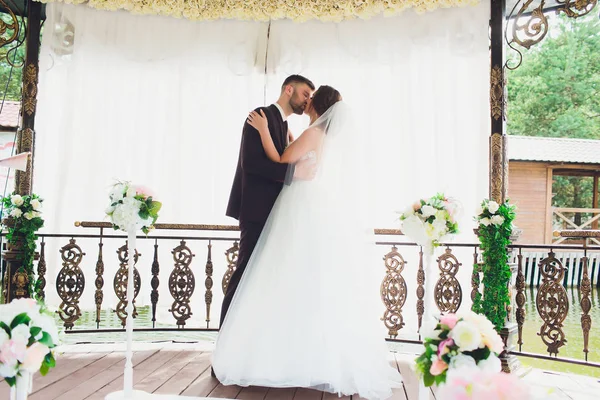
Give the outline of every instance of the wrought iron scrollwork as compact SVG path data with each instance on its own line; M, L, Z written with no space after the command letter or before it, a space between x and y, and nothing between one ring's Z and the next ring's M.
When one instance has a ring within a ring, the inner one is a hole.
M103 289L104 283L104 279L103 275L104 273L103 250L103 244L101 238L98 244L98 255L95 272L96 273L95 286L96 287L95 294L96 316L96 324L98 329L101 321L101 310L104 296Z
M174 299L170 311L177 321L177 326L181 328L186 325L186 320L190 318L192 314L190 303L190 299L195 289L195 278L190 266L194 255L186 244L183 239L179 244L172 252L175 263L174 268L169 279L169 290Z
M422 325L422 320L424 313L424 303L425 287L424 289L425 279L424 265L423 254L423 250L421 246L419 253L419 264L417 274L417 287L416 291L417 299L416 308L418 319L418 332Z
M563 5L558 10L558 12L563 12L568 16L572 18L578 18L584 16L588 14L593 10L597 3L597 0L556 0L557 3Z
M588 267L589 260L587 256L582 257L583 267L583 274L580 287L581 296L580 305L582 310L581 323L583 333L584 345L583 351L587 362L588 358L589 348L588 349L589 341L589 333L591 329L592 321L589 313L591 309L592 305L590 298L591 292L591 281L589 277L589 265Z
M152 315L152 319L153 327L155 327L157 306L159 295L158 288L160 283L159 278L160 267L158 259L158 242L155 238L154 250L154 254L152 266L151 271L152 275L151 284L152 289L151 293Z
M381 285L380 290L381 297L386 309L382 319L388 331L389 335L393 338L397 337L399 330L405 325L402 314L402 309L406 301L407 295L407 286L405 280L402 275L406 262L402 256L398 251L397 247L393 246L391 251L385 255L383 259L386 267L386 274Z
M63 265L58 275L56 282L56 286L57 292L62 301L57 312L64 323L64 327L68 330L73 328L75 322L81 317L81 311L79 305L79 300L85 288L85 276L79 266L85 254L77 244L75 239L70 239L69 244L63 246L60 250Z
M520 251L517 257L518 257L518 269L516 281L516 288L517 292L516 297L516 303L517 307L516 314L516 320L518 327L518 339L519 351L521 351L523 343L522 335L526 312L524 307L526 302L525 286L525 277L523 271L523 256Z
M47 268L45 256L45 241L43 237L40 246L40 257L38 263L37 274L38 272L38 278L36 284L36 290L41 299L45 299L46 276Z
M115 293L119 300L115 311L118 317L121 321L123 327L126 327L127 311L127 294L128 272L128 256L129 258L127 243L117 250L120 266L114 278L113 285ZM134 256L134 285L133 308L133 318L137 318L137 309L135 305L135 300L139 293L141 285L141 280L139 272L135 266L141 254L139 254L136 248Z
M224 294L225 294L231 278L236 268L239 251L239 246L238 241L235 241L232 247L229 248L225 253L227 261L227 269L223 277L222 282L222 290Z
M212 279L214 268L213 270L212 253L212 244L209 240L208 247L207 260L205 268L205 275L206 273L205 282L205 294L206 316L206 320L205 318L207 328L208 330L210 323L210 310L212 302L213 296L212 287L213 289L213 277Z
M4 12L6 16L5 19L0 19L0 47L11 47L5 54L5 58L8 64L16 68L21 68L24 61L23 59L16 60L18 48L22 46L25 40L24 18L19 18L11 9L4 0L0 0L0 5L5 10Z
M462 290L459 282L456 277L461 265L462 265L454 255L450 248L446 248L445 253L437 259L438 266L441 272L441 275L435 287L434 295L437 306L442 313L456 313L462 302Z
M548 256L541 261L539 266L542 277L542 284L539 289L536 299L537 311L544 322L538 334L546 345L549 354L557 355L560 347L564 346L567 341L566 336L562 328L568 313L569 305L566 291L562 284L564 277L565 269L560 260L555 257L555 253L551 251Z

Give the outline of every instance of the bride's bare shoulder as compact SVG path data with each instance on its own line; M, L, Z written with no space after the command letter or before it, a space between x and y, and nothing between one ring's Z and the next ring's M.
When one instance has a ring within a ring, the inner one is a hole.
M319 135L323 133L323 129L322 129L319 127L309 127L301 134L310 136L315 135Z

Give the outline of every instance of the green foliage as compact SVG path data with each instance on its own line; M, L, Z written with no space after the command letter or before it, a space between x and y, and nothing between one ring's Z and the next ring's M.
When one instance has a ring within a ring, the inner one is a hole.
M507 315L507 307L510 303L510 297L508 287L511 275L507 249L511 243L510 238L513 228L513 223L515 216L515 207L507 202L500 204L486 200L482 204L482 209L476 218L479 222L478 235L482 252L483 265L482 266L484 291L483 296L474 301L472 308L474 312L485 315L492 323L498 332L504 327Z
M25 58L25 54L24 35L25 30L23 22L20 18L18 21L21 27L18 40L0 48L0 101L6 96L6 100L21 101L22 79L22 68ZM13 22L9 14L0 13L0 19L8 24L12 24ZM4 36L6 37L12 33L12 30L8 30ZM14 68L11 63L15 66Z
M34 259L37 247L37 231L43 227L44 221L41 217L41 204L43 200L38 196L34 194L21 196L14 193L13 195L2 198L4 211L10 218L7 226L8 232L6 236L8 242L12 245L21 245L21 251L18 258L21 263L20 271L27 273L29 280L29 293L33 296L37 296L39 292L39 286L35 279L34 266Z
M600 50L600 22L595 13L575 20L562 15L555 20L548 37L530 50L524 52L523 64L517 69L508 73L508 133L512 135L600 139Z

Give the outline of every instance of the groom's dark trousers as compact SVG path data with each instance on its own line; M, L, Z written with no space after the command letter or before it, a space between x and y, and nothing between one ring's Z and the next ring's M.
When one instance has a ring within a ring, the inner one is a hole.
M258 131L246 122L243 131L238 162L227 209L226 215L238 219L241 233L240 244L236 268L232 275L223 300L221 312L220 325L221 327L236 290L268 217L279 194L284 184L290 184L294 173L293 165L277 163L270 160L264 151ZM288 126L275 104L262 109L267 117L269 129L276 148L281 155L284 151L287 141Z

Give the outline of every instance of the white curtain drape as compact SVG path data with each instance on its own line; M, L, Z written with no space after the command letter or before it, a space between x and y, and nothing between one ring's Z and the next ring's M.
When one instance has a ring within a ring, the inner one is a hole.
M132 180L152 188L163 203L161 222L231 224L235 222L224 215L238 154L242 123L251 108L276 101L283 78L292 73L304 74L318 84L334 85L356 112L356 119L371 145L365 150L372 163L372 190L376 201L374 227L398 227L396 211L402 210L419 198L441 191L460 200L464 204L463 240L472 240L472 215L476 205L487 193L489 114L488 2L475 7L441 10L420 16L409 10L398 16L335 23L276 21L269 23L230 21L197 22L161 17L132 15L124 12L101 12L82 6L48 4L42 47L38 110L34 190L45 198L46 232L72 232L74 220L101 220L104 216L108 187L115 178ZM291 116L290 127L297 136L309 122L305 117ZM204 250L198 250L196 271L203 269ZM50 285L60 265L48 265ZM148 302L149 289L143 287L140 303ZM86 273L93 271L94 255L90 254ZM93 305L92 290L82 302ZM214 275L219 278L224 267L221 262ZM151 263L151 248L145 254L145 262ZM218 289L213 304L221 304ZM201 295L195 307L202 307Z

